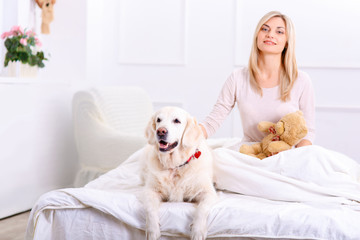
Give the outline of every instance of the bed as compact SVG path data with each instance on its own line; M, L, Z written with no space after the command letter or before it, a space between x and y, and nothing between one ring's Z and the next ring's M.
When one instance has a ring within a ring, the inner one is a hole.
M217 194L218 192L219 200L208 217L208 239L304 239L351 240L360 239L360 165L355 161L342 154L317 146L306 147L283 152L261 161L255 158L234 151L239 143L237 139L229 139L221 142L215 140L209 143L214 150ZM119 166L89 183L85 187L61 189L44 194L37 202L31 211L26 234L26 239L141 239L145 239L145 220L143 208L137 197L142 190L143 182L141 173L144 150L140 149ZM193 203L178 202L174 203L164 202L160 208L161 239L189 239L191 221L195 206Z

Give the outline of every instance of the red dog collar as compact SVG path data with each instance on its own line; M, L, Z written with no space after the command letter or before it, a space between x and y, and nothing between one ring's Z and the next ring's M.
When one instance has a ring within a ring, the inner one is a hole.
M200 156L201 154L201 150L200 152L197 148L195 152L195 153L189 157L189 159L182 164L174 168L174 169L183 167L184 166L189 163L192 159L196 158L197 160Z

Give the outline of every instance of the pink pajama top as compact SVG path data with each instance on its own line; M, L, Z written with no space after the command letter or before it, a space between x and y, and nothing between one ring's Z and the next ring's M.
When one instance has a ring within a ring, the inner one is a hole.
M226 81L214 106L212 111L201 124L204 126L209 137L215 133L225 119L229 114L236 104L239 110L244 134L242 142L259 142L266 134L257 130L257 124L261 121L277 122L283 116L294 111L301 110L304 115L308 129L308 134L304 138L313 143L315 138L315 116L314 93L310 77L305 73L299 70L298 77L291 91L290 100L283 102L280 98L280 87L278 86L271 88L262 88L263 96L254 91L250 84L250 76L247 68L241 68L233 72Z

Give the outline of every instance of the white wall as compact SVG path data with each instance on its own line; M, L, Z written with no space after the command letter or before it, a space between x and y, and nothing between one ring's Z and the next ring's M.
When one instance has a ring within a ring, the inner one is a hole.
M54 189L72 186L78 165L72 130L71 100L74 89L72 83L84 81L86 73L85 67L86 61L86 0L73 1L65 0L57 2L54 8L55 18L50 27L51 35L42 35L37 31L43 44L42 49L46 54L50 53L49 61L45 62L46 67L39 70L39 77L35 79L19 79L0 76L0 107L1 111L0 126L0 143L1 147L0 156L0 218L30 209L41 194ZM1 32L10 30L12 26L20 24L24 27L40 30L41 19L33 19L41 14L40 9L36 8L32 0L0 0L0 28ZM3 56L2 54L0 71L3 64Z
M360 98L357 92L360 87L360 57L358 44L360 25L356 24L356 15L360 8L358 1L353 0L335 1L292 1L280 0L272 1L228 0L130 0L78 1L62 0L55 4L55 19L51 26L51 35L42 37L45 51L51 53L51 58L46 64L46 68L41 70L38 83L10 84L7 78L0 85L0 89L9 93L2 96L2 112L7 111L11 116L2 120L0 140L8 151L7 156L0 154L1 174L0 195L6 194L13 197L5 198L0 202L1 210L13 209L6 214L29 207L41 193L51 189L69 186L73 180L77 165L71 126L71 95L76 89L92 85L137 85L143 87L157 104L170 103L179 104L201 121L210 111L223 83L234 68L246 65L251 38L258 19L269 10L278 9L289 15L295 23L297 34L297 50L299 66L312 77L317 99L317 144L345 153L360 162L357 152L357 137L360 133L358 125L360 118ZM241 126L237 111L233 111L215 137L228 137L241 136ZM0 30L5 31L17 19L6 6L14 0L0 0L4 11L0 18ZM1 134L8 131L4 124L15 120L23 121L24 114L32 118L20 129L12 128L18 135ZM27 204L12 201L27 188L27 195L22 200ZM17 146L23 147L24 151L16 151ZM18 140L19 133L25 134ZM32 94L20 95L26 91ZM25 145L33 139L31 145ZM16 0L20 2L31 0Z
M72 97L69 93L70 86L63 84L50 84L42 82L24 83L0 78L0 107L2 114L0 121L0 143L1 147L0 156L0 218L30 209L42 193L58 188L71 186L77 167L72 138L71 114L68 99Z
M104 1L97 1L89 11L91 16L100 9L104 10L101 27L97 28L88 27L92 42L88 44L88 49L102 49L95 58L101 65L93 64L89 61L88 69L92 69L92 76L102 76L90 79L97 84L105 84L140 85L148 91L154 101L159 102L181 102L184 108L201 120L212 108L223 82L234 68L234 1L220 1L216 0L196 1L176 0L172 6L163 3L167 1L156 0L151 2L154 7L150 8L146 0L125 1L108 0ZM230 136L232 128L230 124L225 124L217 136ZM171 16L162 11L164 5L172 12ZM130 50L125 51L118 42L125 44ZM167 29L176 28L169 35ZM161 26L156 24L162 21ZM104 6L112 6L111 9ZM151 10L156 12L147 13ZM126 26L127 22L132 25Z

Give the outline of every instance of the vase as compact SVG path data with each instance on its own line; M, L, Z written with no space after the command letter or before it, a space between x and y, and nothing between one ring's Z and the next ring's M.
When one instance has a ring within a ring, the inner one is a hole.
M38 67L36 66L31 66L28 64L24 64L20 62L17 61L15 62L10 61L8 64L7 69L7 75L10 77L29 78L33 78L37 77L38 71Z

